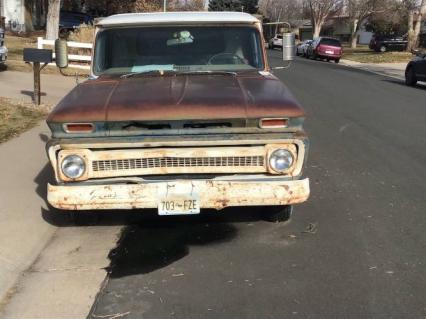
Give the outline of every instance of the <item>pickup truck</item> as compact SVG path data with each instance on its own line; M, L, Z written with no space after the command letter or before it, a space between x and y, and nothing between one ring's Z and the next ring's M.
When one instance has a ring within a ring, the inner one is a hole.
M156 208L159 215L198 214L204 208L219 210L231 206L259 206L265 219L276 221L288 220L292 212L292 205L306 201L309 195L309 179L302 177L308 150L308 139L303 129L304 111L289 91L270 71L263 40L261 23L251 15L234 12L184 13L159 13L120 14L105 18L97 23L90 79L78 85L62 99L46 120L53 137L47 142L47 152L55 174L56 182L48 185L48 203L61 210L133 209ZM66 56L57 51L57 57Z

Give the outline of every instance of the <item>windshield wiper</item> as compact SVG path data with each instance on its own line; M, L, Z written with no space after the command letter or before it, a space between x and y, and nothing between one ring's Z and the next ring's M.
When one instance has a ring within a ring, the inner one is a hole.
M237 72L227 71L223 71L205 70L200 70L196 71L190 71L178 72L175 74L182 74L186 75L190 74L199 75L197 74L215 75L228 75L237 76Z
M121 75L120 78L127 78L132 77L138 75L143 75L154 74L163 75L166 73L175 73L175 71L169 70L147 70L149 71L144 71L132 72L125 74Z
M137 75L154 74L164 75L165 73L170 74L170 73L178 75L226 75L237 76L237 72L229 71L224 71L204 70L186 71L166 70L148 70L144 71L132 72L125 74L121 75L120 78L127 78L132 77Z

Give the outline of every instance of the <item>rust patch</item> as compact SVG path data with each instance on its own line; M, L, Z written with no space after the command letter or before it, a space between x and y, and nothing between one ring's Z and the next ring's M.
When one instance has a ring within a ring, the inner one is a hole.
M229 202L231 202L227 199L220 199L215 202L215 208L218 209L222 209L229 206Z

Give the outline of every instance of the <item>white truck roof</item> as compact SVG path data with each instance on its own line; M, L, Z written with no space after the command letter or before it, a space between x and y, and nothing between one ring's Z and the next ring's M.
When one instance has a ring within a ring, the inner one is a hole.
M156 12L154 13L133 13L112 15L101 20L96 24L98 25L107 27L110 26L141 25L165 24L172 23L204 23L202 22L211 23L251 23L260 22L257 18L247 13L233 12Z

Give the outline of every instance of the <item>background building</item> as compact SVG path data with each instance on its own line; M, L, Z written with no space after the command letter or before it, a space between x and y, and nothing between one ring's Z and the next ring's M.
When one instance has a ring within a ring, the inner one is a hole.
M6 28L18 32L24 32L31 31L43 28L45 25L47 10L47 1L43 0L0 0L0 16L5 17L5 22Z

